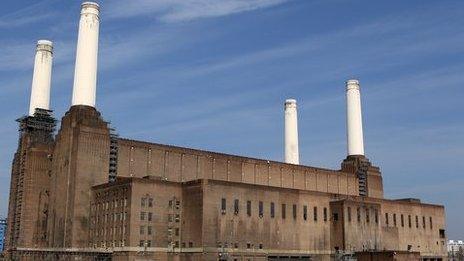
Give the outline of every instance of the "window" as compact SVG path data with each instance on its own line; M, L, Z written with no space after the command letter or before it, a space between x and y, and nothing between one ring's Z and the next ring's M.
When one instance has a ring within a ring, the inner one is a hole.
M376 209L374 210L375 214L375 223L378 223L378 210Z
M338 213L333 213L333 219L334 221L338 221Z
M313 210L313 217L314 221L317 221L318 218L317 213L317 207L314 207Z
M416 227L417 229L419 226L419 222L417 214L415 217Z
M236 199L234 201L234 214L237 215L238 215L239 211L239 201L240 200Z
M140 212L140 220L143 220L141 221L145 220L145 218L146 212Z
M147 247L151 247L152 241L151 240L147 240Z
M148 201L148 205L149 207L153 207L153 198L149 198Z
M251 201L247 201L247 215L250 216L251 216Z
M408 225L410 229L412 227L411 216L412 215L408 215Z
M263 216L263 202L261 201L259 201L259 217L262 218Z
M141 207L145 207L146 205L146 198L141 198Z
M263 249L263 244L261 242L259 245L259 249Z
M286 217L286 205L284 204L282 204L282 212L281 210L282 219L285 219Z
M401 227L404 227L404 217L402 213L400 217L401 221Z
M270 205L270 214L271 218L274 218L275 216L275 207L274 202L271 202Z
M180 232L179 234L180 230L179 228L175 228L175 236L179 236Z
M325 223L328 219L327 209L325 206L323 209L323 217Z
M430 229L433 229L433 226L432 217L429 217L429 221Z
M140 240L139 245L140 247L144 247L145 243L144 245L144 240Z
M171 214L168 214L168 222L172 222L173 220L173 218Z
M439 229L439 234L440 238L445 238L445 230L443 229Z
M140 226L140 233L141 235L145 234L145 226Z
M193 246L193 242L189 242L189 247L192 248Z
M307 213L307 207L305 204L303 207L303 218L306 222L308 216Z
M357 209L357 222L361 222L361 212L359 206Z
M295 204L293 204L293 219L296 220L297 218L297 205Z
M348 222L351 222L351 207L348 207L347 210Z
M422 218L422 224L424 230L426 227L426 220L424 215Z
M226 199L224 198L222 198L221 203L221 213L224 214L226 213Z
M251 243L247 243L247 249L250 249L251 247Z
M152 235L152 226L148 226L147 229L147 233L148 235Z
M152 221L153 217L153 213L152 212L148 212L148 221Z
M175 221L176 223L180 222L180 216L181 215L177 214L175 216Z
M388 227L389 223L389 218L388 213L385 213L385 223Z
M366 208L366 222L369 223L370 221L370 214L369 216L370 212L369 208Z
M393 221L395 228L397 226L396 217L396 213L394 213L393 216Z

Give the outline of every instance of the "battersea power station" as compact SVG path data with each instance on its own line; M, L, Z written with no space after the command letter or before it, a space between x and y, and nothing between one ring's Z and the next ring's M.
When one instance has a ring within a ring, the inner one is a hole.
M12 164L5 256L9 260L291 260L446 260L445 210L443 206L423 203L418 199L384 199L382 176L380 168L371 163L364 153L360 85L358 80L350 79L343 88L346 92L347 142L347 157L341 160L340 169L328 169L299 165L297 104L295 99L285 99L284 108L285 130L285 162L278 162L121 138L110 127L96 107L97 65L100 18L100 5L86 1L81 7L72 98L72 104L59 123L54 117L50 105L50 85L52 73L53 45L50 40L37 41L29 113L19 119L19 140Z

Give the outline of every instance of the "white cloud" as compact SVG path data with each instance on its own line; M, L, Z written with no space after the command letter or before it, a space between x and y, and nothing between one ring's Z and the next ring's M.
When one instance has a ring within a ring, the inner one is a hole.
M193 20L200 18L225 16L233 14L274 6L289 1L287 0L133 0L131 1L118 1L108 2L103 10L109 18L123 18L156 14L162 22L176 22Z

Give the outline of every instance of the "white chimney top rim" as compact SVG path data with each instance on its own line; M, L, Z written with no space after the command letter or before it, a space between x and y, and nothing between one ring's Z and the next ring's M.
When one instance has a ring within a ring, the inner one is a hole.
M47 45L53 47L53 42L49 40L47 40L41 39L43 40L38 40L37 43L37 45Z
M296 104L297 103L296 99L286 99L285 102L285 104Z
M348 85L353 84L359 85L359 80L355 79L350 79L346 81L347 86Z
M97 9L98 11L100 7L98 3L94 2L83 2L81 5L82 8L87 7L93 7Z

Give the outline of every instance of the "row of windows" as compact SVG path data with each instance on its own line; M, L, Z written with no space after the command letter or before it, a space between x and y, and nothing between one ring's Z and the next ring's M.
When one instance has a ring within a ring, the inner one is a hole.
M123 198L125 199L115 199L111 201L101 202L97 203L92 206L92 208L95 212L118 208L119 207L127 207L128 202L127 198Z
M368 208L364 208L363 207L364 211L359 207L357 207L356 210L356 216L357 222L361 222L362 218L362 213L363 211L365 215L365 219L366 223L369 223L371 220L371 212L373 212L374 220L375 223L378 223L379 220L378 215L378 209L372 209L372 211ZM348 207L347 210L347 216L348 222L351 222L352 220L352 214L351 207ZM338 214L336 213L334 213L334 220L338 220Z
M400 221L401 227L405 227L405 218L403 214L400 214ZM421 225L423 229L426 229L426 217L422 215ZM408 214L407 219L408 227L411 228L412 226L412 216ZM394 212L392 215L393 222L393 226L396 227L397 225L397 216ZM389 217L389 213L385 213L385 224L388 226L390 224ZM419 229L419 216L415 215L415 227ZM433 220L431 216L430 216L428 221L430 229L433 229Z
M230 243L226 242L222 243L223 242L218 242L217 245L218 248L233 248L237 249L240 248L240 244L238 242L234 243ZM247 242L246 244L246 248L249 249L257 248L259 249L263 249L264 247L265 246L261 243L255 246L253 243Z
M109 222L115 221L113 222L123 221L127 220L127 212L122 212L120 213L114 213L104 214L100 216L99 215L94 217L93 222L95 224L97 224Z
M127 230L125 226L123 226L121 227L102 228L95 230L91 231L91 234L94 236L116 236L121 235L121 236L126 234L126 230Z
M91 248L93 246L95 248L100 247L104 248L109 247L124 247L125 245L125 241L123 238L122 240L115 241L117 240L109 241L100 241L100 244L96 243L91 243L89 244Z
M269 213L271 218L275 218L276 214L276 207L274 202L270 202L269 209ZM233 202L234 215L238 215L240 211L240 204L238 199L235 199ZM261 201L259 201L257 211L258 209L258 216L263 219L264 213L264 203ZM224 216L226 214L227 202L225 198L221 198L221 212ZM280 211L282 219L286 219L287 213L287 204L281 204L281 211ZM246 212L247 216L252 216L252 202L247 200L246 205ZM291 210L292 208L292 216L296 221L298 214L298 206L295 204L293 204ZM308 206L304 205L303 208L302 217L305 222L308 218ZM318 210L317 206L313 206L313 220L316 221L318 220ZM323 209L323 220L326 221L328 220L328 210L325 206Z
M154 203L154 199L151 197L142 197L141 200L141 207L153 207Z
M152 240L140 240L139 242L139 246L142 247L152 247ZM181 247L180 246L179 241L175 241L174 243L173 241L173 246L177 248ZM187 246L186 242L182 242L181 245L183 248L187 247ZM189 242L188 245L189 248L193 247L193 242Z

